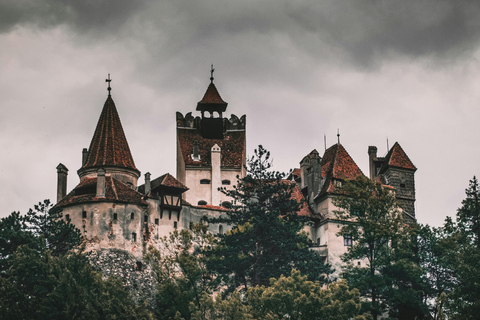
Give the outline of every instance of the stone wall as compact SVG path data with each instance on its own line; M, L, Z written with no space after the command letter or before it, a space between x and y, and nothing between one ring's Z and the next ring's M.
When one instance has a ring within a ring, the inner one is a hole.
M111 276L121 279L126 288L130 291L135 301L140 303L146 301L153 309L155 306L155 296L157 289L157 282L152 272L152 268L141 259L129 253L128 251L114 248L108 249L93 249L86 254L95 270L100 271L105 279Z

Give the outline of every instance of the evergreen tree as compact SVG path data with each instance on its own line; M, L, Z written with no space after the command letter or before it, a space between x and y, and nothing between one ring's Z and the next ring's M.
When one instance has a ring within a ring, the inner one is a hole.
M375 320L387 310L394 317L398 319L410 319L416 317L422 317L428 311L423 299L425 285L422 278L423 272L415 257L417 228L415 224L405 222L398 208L393 190L360 175L356 180L344 182L343 186L338 190L341 195L334 199L334 204L340 209L336 213L337 217L343 221L339 235L352 237L353 243L346 254L342 258L347 263L344 273L344 277L350 285L360 290L365 299L364 306L372 315ZM351 262L358 259L367 261L367 267L355 265Z
M297 215L301 204L291 195L296 184L284 180L286 174L269 170L271 169L270 153L261 146L255 150L255 154L247 163L247 173L232 190L222 189L223 193L233 199L232 209L223 216L208 221L218 223L225 223L232 226L231 231L219 236L214 250L209 252L210 258L210 267L218 273L231 289L242 286L246 289L250 286L262 284L267 285L270 278L277 278L284 274L289 274L292 268L296 268L313 280L321 280L331 271L322 258L310 249L312 242L302 230L309 218Z
M462 206L458 209L457 216L457 224L447 217L444 227L446 237L441 241L448 266L454 275L451 280L454 284L452 291L446 295L447 303L446 311L449 315L449 319L477 319L480 312L480 187L477 178L474 176L466 190L466 198L462 202Z

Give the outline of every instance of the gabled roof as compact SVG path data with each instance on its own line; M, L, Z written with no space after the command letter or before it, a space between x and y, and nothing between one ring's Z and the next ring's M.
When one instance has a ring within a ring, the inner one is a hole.
M245 153L245 131L243 130L224 132L224 139L206 139L202 137L200 131L195 129L181 128L177 128L177 143L179 144L185 165L191 166L206 167L211 166L211 149L216 143L221 149L221 166L228 167L242 167ZM199 160L195 162L192 157L193 151L193 145L195 140L197 140L199 144Z
M363 174L352 158L341 144L335 144L326 150L321 161L321 172L322 180L325 179L321 190L319 194L334 193L335 189L334 180L352 180Z
M151 190L155 190L156 188L163 187L175 189L177 189L182 192L186 191L190 188L187 187L168 173L165 174L151 181ZM144 184L138 187L138 191L143 194L145 193L145 186Z
M295 185L294 186L292 192L292 198L296 200L300 205L300 207L298 213L299 216L303 216L311 218L315 218L316 217L313 211L308 204L298 185L295 182L291 181L287 181L287 183L291 183Z
M105 103L88 150L88 156L81 169L104 166L108 166L126 168L134 170L138 172L138 170L135 166L134 161L129 148L115 104L110 94Z
M67 195L59 202L56 205L56 207L63 207L80 203L99 202L116 202L143 205L147 205L147 202L143 198L142 194L134 190L122 182L110 176L105 176L106 184L105 197L96 197L97 178L86 178L82 181Z
M201 101L198 102L196 110L198 111L205 110L225 111L228 103L225 102L221 97L216 87L212 81L209 85Z
M417 170L398 142L395 142L394 146L390 149L383 163L380 173L386 172L387 167L395 167L410 170Z

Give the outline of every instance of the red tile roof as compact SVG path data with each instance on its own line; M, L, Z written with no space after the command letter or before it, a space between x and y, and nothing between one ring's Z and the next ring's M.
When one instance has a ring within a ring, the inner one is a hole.
M180 189L181 193L189 189L188 187L187 187L168 173L165 174L151 181L151 190L153 190L157 188L162 186L164 187L176 189ZM143 194L144 194L145 190L145 186L144 184L138 187L138 191Z
M181 128L177 128L177 142L180 146L185 165L202 167L211 166L211 149L216 143L221 149L221 165L227 167L242 167L244 164L245 147L246 143L244 130L232 131L228 131L224 133L224 139L203 139L199 130L193 129ZM193 144L196 139L199 143L199 149L200 161L195 161L192 159L193 149Z
M93 138L92 138L87 159L81 169L93 167L108 166L127 168L139 171L136 167L127 142L115 104L111 96L108 96L99 119Z
M385 158L385 162L383 162L389 166L395 167L412 170L416 170L416 167L415 167L398 142L395 142L394 146L392 147ZM383 171L385 170L381 170L381 172Z
M296 200L300 204L300 208L298 212L298 216L303 216L312 218L316 217L314 213L306 201L306 200L299 187L295 182L291 181L286 181L286 182L294 184L294 186L292 192L292 198Z
M331 193L335 192L334 180L352 180L363 174L352 158L341 144L335 144L326 150L321 161L321 171L322 179L325 179L322 189L319 194Z
M222 112L226 110L227 104L221 97L216 87L213 82L211 82L208 87L201 101L198 102L196 110L199 111L206 108L207 110L209 106L214 106L215 108L219 108Z
M106 188L105 197L103 198L96 197L96 192L97 178L87 178L82 181L67 195L58 203L57 202L56 207L63 207L80 203L97 202L118 202L142 205L146 206L147 202L143 198L142 194L134 190L122 182L109 176L106 176Z

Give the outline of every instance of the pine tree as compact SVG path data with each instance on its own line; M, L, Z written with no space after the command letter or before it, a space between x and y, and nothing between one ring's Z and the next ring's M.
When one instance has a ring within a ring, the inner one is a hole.
M334 199L334 203L339 209L336 213L338 219L342 220L342 226L339 235L352 237L353 243L346 254L342 258L347 264L344 271L344 276L352 287L358 288L365 298L364 307L369 310L375 320L388 309L391 315L398 319L409 319L413 317L421 317L428 311L423 299L423 292L425 288L422 277L423 273L415 254L417 225L410 223L406 223L397 205L395 195L393 190L360 175L356 180L346 181L338 191L342 195ZM353 264L352 260L366 260L366 267Z
M308 218L298 214L301 204L291 195L296 184L284 180L286 174L270 170L272 165L270 158L270 153L260 145L254 156L247 162L247 175L231 190L222 189L223 193L233 199L232 209L223 216L217 219L210 219L209 222L224 223L233 226L231 230L223 235L218 235L218 241L214 249L209 252L210 258L210 267L221 275L224 281L232 288L243 286L246 290L249 286L262 284L268 285L270 278L290 273L292 268L296 268L313 280L323 280L325 275L329 273L330 269L322 258L310 249L312 242L302 230Z

